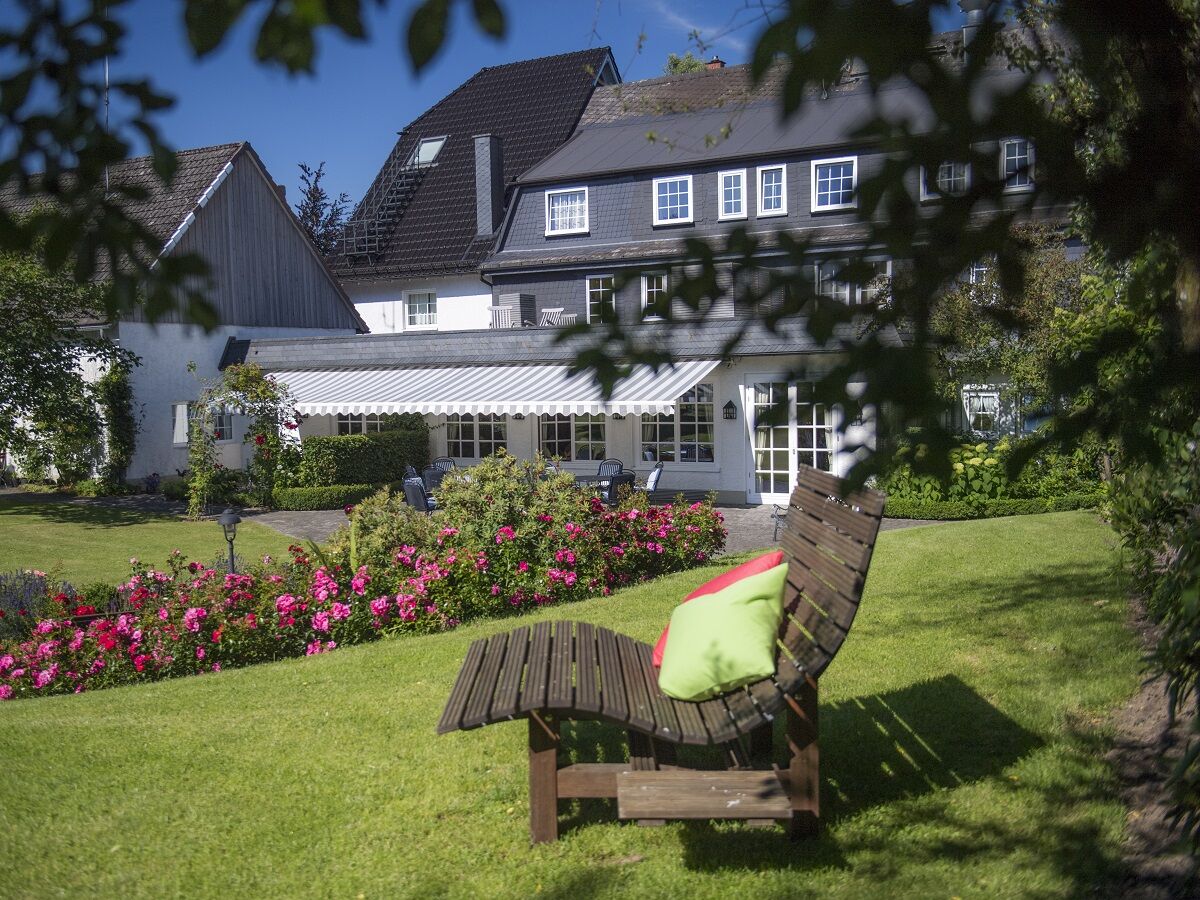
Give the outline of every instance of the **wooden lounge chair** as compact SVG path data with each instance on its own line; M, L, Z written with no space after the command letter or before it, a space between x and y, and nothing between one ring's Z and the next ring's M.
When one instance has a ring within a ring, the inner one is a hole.
M532 842L556 840L558 799L588 797L616 797L619 817L653 825L669 819L742 819L784 822L793 836L817 833L819 823L817 681L842 644L857 612L884 504L884 495L868 488L841 498L839 478L802 466L784 528L782 548L790 566L774 676L707 701L684 703L659 692L649 645L585 622L543 622L472 642L437 728L439 734L522 717L528 718ZM603 720L628 731L628 763L580 763L559 767L560 720ZM675 766L677 745L723 745L730 771L689 770ZM750 762L770 752L774 719L785 713L788 758L768 769L751 769Z

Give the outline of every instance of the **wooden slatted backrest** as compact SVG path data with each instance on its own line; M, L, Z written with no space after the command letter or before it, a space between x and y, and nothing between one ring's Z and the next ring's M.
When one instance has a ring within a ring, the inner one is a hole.
M780 645L779 672L794 671L790 663L794 663L808 676L819 676L839 650L857 612L882 515L886 496L872 489L863 489L843 496L839 477L802 465L790 502L780 543L789 566L784 616L779 635Z

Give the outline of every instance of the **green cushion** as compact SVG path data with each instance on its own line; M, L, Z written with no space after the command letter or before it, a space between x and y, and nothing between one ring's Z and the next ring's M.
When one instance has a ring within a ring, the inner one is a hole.
M776 638L782 616L784 588L788 569L787 562L738 581L720 591L678 606L672 615L658 684L664 694L682 700L697 701L707 699L773 675L776 667Z

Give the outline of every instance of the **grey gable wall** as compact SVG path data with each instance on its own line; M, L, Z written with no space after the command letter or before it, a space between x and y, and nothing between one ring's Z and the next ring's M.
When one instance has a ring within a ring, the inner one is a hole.
M199 254L210 263L211 288L205 293L223 325L355 330L357 322L337 284L295 222L251 153L243 152L234 157L232 170L197 216L173 252ZM182 322L179 312L163 317L164 322Z

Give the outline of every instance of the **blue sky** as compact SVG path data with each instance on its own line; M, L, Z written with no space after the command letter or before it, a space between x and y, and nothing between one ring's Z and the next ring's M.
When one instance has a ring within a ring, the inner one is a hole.
M249 139L293 203L298 193L297 162L327 162L326 186L333 192L346 191L354 204L369 184L403 126L484 66L596 46L611 45L623 78L631 80L659 75L667 54L696 48L689 35L695 29L711 44L708 50L731 64L746 62L760 23L749 2L693 0L501 0L510 24L507 38L499 43L482 35L466 19L464 2L443 53L417 78L402 49L404 25L411 3L391 0L382 11L369 1L371 41L353 42L326 35L319 43L315 74L294 77L253 60L254 21L244 21L217 54L196 62L187 44L182 23L182 4L173 0L136 0L119 13L129 30L125 56L113 62L113 78L149 76L158 89L176 98L176 106L157 120L167 141L178 149ZM956 26L958 11L946 14L943 28Z

